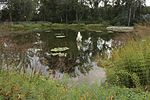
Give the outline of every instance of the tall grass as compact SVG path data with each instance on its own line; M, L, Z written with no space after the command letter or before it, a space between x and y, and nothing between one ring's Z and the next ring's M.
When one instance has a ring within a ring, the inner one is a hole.
M150 85L150 39L146 39L144 40L139 40L133 41L135 40L130 41L122 48L115 50L114 51L112 57L112 67L108 69L108 81L113 84L115 84L132 88L143 87L147 90Z
M87 86L89 85L82 85L70 87L67 86L67 84L62 84L62 82L50 79L48 80L42 77L34 77L30 78L26 75L25 74L21 74L9 72L0 72L0 100L148 100L149 97L150 99L150 94L145 92L138 91L131 89L124 88L120 88L116 86L99 86L95 84L96 85Z

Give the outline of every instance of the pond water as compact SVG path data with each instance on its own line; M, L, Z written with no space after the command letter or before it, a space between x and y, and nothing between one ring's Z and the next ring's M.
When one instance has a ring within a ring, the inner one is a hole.
M99 73L97 72L93 72L93 70L100 70L101 74L101 76L105 76L105 73L103 68L97 68L97 62L94 62L93 57L97 55L104 56L110 59L112 50L117 47L122 45L123 41L124 40L120 38L121 32L120 34L114 33L116 34L110 33L100 32L84 31L62 30L50 30L46 31L38 32L11 34L13 35L4 36L1 36L0 39L0 60L2 67L2 69L7 70L14 70L22 72L24 72L32 74L40 74L44 75L48 77L58 78L58 79L63 77L64 73L66 73L70 75L68 76L74 77L78 76L85 75L88 73L92 73L92 74L88 76L92 76L95 77L94 73Z

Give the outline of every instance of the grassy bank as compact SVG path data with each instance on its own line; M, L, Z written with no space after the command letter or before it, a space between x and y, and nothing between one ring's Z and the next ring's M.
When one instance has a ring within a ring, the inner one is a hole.
M132 89L122 88L120 88L116 86L101 86L101 87L96 85L90 86L84 85L73 87L67 87L67 85L62 83L62 82L51 80L46 80L45 78L41 77L34 77L30 78L26 75L24 74L1 72L0 75L0 99L3 100L148 100L149 97L150 99L150 94L148 93Z
M22 22L20 23L1 23L0 26L0 32L5 34L6 33L10 33L25 32L39 31L44 30L59 29L68 29L80 31L84 30L93 31L102 31L106 29L104 28L108 25L98 24L59 24L55 23L51 24L53 23L40 22L34 23L36 22Z
M139 88L148 91L150 91L150 38L145 38L143 39L131 40L126 43L126 45L121 48L113 50L112 59L108 60L109 61L101 62L101 64L107 69L108 73L107 71L108 78L108 82L114 85L126 87L131 88Z

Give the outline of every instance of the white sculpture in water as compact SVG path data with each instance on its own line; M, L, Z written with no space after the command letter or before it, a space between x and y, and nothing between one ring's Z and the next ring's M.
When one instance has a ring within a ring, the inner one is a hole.
M78 42L82 42L82 36L80 32L78 32L76 40Z
M76 40L77 42L77 46L78 50L81 50L82 46L82 36L80 32L78 32Z

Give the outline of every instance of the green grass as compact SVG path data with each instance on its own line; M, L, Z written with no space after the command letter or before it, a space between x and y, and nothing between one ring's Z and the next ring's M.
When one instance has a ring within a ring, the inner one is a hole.
M104 31L106 26L107 25L99 24L63 24L53 23L53 24L49 22L36 22L38 23L34 22L19 22L21 23L17 22L19 23L10 23L0 24L0 32L3 33L13 33L26 32L39 31L44 30L59 29L65 29L76 30L80 31L84 30L93 31Z
M94 85L90 86L86 85L82 85L71 87L69 87L65 84L63 82L50 79L48 80L43 77L37 77L35 76L31 78L28 76L24 74L20 74L12 72L6 73L8 72L0 72L0 99L3 100L146 100L150 99L150 93L137 90L124 88L120 88L116 86L107 86L109 85L102 86Z
M109 64L108 65L107 69L108 71L108 81L109 83L121 86L125 86L131 88L141 88L145 90L150 90L150 39L148 38L149 39L139 40L141 39L133 40L129 41L126 45L119 49L114 50L113 52L112 59L107 62L104 63L106 63L105 65Z

